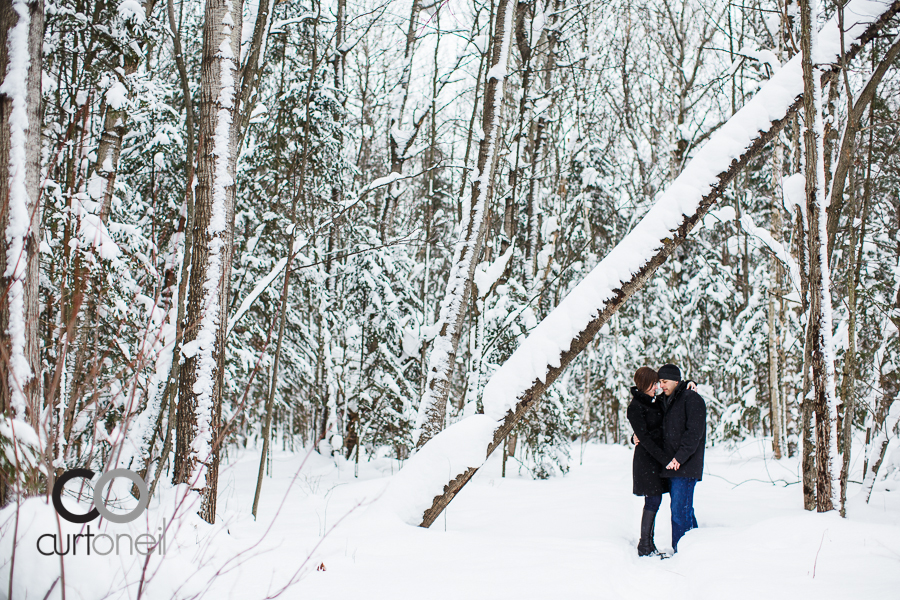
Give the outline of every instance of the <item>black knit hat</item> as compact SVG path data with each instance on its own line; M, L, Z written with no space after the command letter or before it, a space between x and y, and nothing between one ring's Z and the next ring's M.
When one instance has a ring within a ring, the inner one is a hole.
M681 381L682 376L679 367L672 364L664 364L658 371L658 378L663 379L674 381Z

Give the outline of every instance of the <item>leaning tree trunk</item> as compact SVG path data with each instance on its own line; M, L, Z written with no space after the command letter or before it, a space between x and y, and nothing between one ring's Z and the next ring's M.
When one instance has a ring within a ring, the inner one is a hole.
M489 206L493 190L493 181L499 156L497 150L501 129L504 84L506 79L508 57L516 4L513 0L500 0L496 16L492 45L491 65L487 73L482 120L483 137L480 143L475 177L472 183L471 201L461 223L461 235L455 246L454 257L439 317L441 326L432 348L429 358L426 388L419 407L417 422L417 449L443 430L452 375L462 327L471 291L474 273L482 250Z
M201 72L197 181L191 252L192 256L183 352L185 361L179 375L179 398L174 476L176 483L187 483L202 494L201 517L212 524L215 520L222 386L223 382L221 364L224 350L226 319L224 308L228 306L233 230L236 166L240 131L237 110L236 61L240 51L242 13L240 0L206 0Z
M835 475L836 439L836 409L832 331L832 310L830 292L830 273L827 248L827 231L824 196L825 174L823 140L824 134L821 99L822 91L818 68L813 65L813 56L818 57L818 32L814 30L813 18L816 13L815 0L802 0L800 4L801 20L801 51L804 88L803 107L806 128L804 133L806 198L808 231L810 304L808 319L816 433L817 501L817 512L825 512L834 509L835 481L839 480L839 470Z
M632 232L538 325L486 386L483 397L485 414L466 418L441 433L439 443L425 445L406 464L387 494L404 519L428 527L487 459L480 443L484 442L489 456L539 397L586 346L617 309L645 283L706 214L738 172L766 146L799 107L804 93L800 62L794 59L778 72L749 103L715 133ZM847 28L846 36L853 42L846 55L849 60L900 10L900 2L876 4L854 3L852 12L857 21ZM837 38L837 26L833 21L828 24L828 35ZM437 493L428 500L422 494ZM830 81L834 71L825 74Z

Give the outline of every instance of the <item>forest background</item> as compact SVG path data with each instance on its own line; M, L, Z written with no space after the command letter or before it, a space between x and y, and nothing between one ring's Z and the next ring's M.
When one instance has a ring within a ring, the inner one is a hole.
M1 115L0 158L10 174L1 222L7 237L3 259L0 503L45 492L67 468L131 468L156 488L160 480L188 483L202 495L202 517L215 522L218 467L233 447L260 447L259 497L270 446L340 455L358 463L383 455L405 460L444 427L483 411L482 392L491 376L568 292L626 236L707 140L834 17L844 19L842 3L697 0L359 2L6 0L0 10ZM803 454L803 502L808 509L842 508L852 436L865 435L865 485L900 469L900 451L888 452L900 414L897 373L900 314L900 185L896 3L884 2L881 28L839 63L814 64L806 77L808 107L791 112L775 135L743 163L712 209L609 320L502 438L503 461L540 479L567 472L573 440L630 444L624 413L635 368L674 362L699 385L708 408L709 444L768 436L776 457Z

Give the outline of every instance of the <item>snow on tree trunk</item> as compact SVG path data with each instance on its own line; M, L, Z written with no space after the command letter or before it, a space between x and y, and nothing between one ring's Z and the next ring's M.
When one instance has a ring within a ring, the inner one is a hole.
M40 409L40 366L38 354L38 277L41 215L40 202L41 55L44 16L42 1L13 0L0 3L0 63L3 67L3 80L0 86L0 164L7 166L7 183L0 215L0 228L4 232L5 248L0 254L0 274L4 293L0 302L0 342L3 346L4 360L0 361L0 410L30 421L35 429Z
M467 305L471 291L475 271L482 248L489 204L493 190L493 180L499 154L497 150L510 43L516 3L511 0L500 0L496 17L491 65L487 74L482 121L483 136L480 144L478 160L472 179L472 193L470 205L466 205L460 225L460 237L455 245L453 261L439 315L439 333L436 337L429 357L426 387L419 406L415 433L417 449L443 430L451 379Z
M778 459L782 458L783 439L782 424L781 382L779 374L779 348L781 344L776 325L777 313L775 297L782 294L780 283L781 277L780 263L773 259L773 267L770 277L770 285L767 318L768 334L769 383L770 403L770 419L773 441L772 445L774 458ZM775 241L780 242L782 225L781 218L781 209L779 205L784 205L778 195L782 187L782 169L783 155L780 140L776 139L773 160L773 187L775 194L772 210L771 232Z
M190 277L185 342L182 350L186 360L180 374L175 477L176 483L188 483L202 494L201 516L209 522L214 522L218 463L218 428L221 411L222 381L220 363L224 350L226 320L223 314L223 306L227 306L231 265L238 127L232 127L236 112L235 58L240 50L241 30L241 2L233 0L206 0L203 42L196 201L192 240L192 267Z
M742 167L765 147L799 107L803 93L803 79L799 57L795 57L773 76L745 106L716 131L633 230L542 321L486 385L483 397L484 414L466 418L438 434L407 462L385 494L385 498L405 521L427 527L433 522L544 391L580 353L609 318L634 292L638 291L709 210ZM847 60L853 57L900 8L900 2L853 2L846 12L854 19L846 24ZM833 19L826 27L820 43L819 61L832 61L840 51L837 23Z
M805 149L805 170L809 257L810 302L808 323L811 346L811 363L815 413L817 485L817 511L822 512L832 510L840 474L837 461L836 406L834 355L832 336L832 309L830 293L830 271L828 263L824 165L821 70L817 65L825 62L819 48L818 33L814 25L817 8L816 0L801 0L801 52L804 87L803 105L805 121L804 141Z

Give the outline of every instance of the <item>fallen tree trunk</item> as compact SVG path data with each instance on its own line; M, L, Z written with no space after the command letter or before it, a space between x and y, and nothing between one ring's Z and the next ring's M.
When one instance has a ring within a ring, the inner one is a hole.
M803 88L799 55L782 68L741 110L713 135L630 234L623 239L534 330L485 387L483 399L484 413L461 420L435 437L412 457L394 480L385 497L405 521L429 527L540 396L587 345L620 306L645 283L706 214L742 167L763 150L801 105ZM900 2L856 2L845 12L854 19L845 24L845 61L853 58L900 10ZM840 53L840 34L834 19L820 33L821 58L837 59ZM830 80L838 70L826 71L823 77Z

